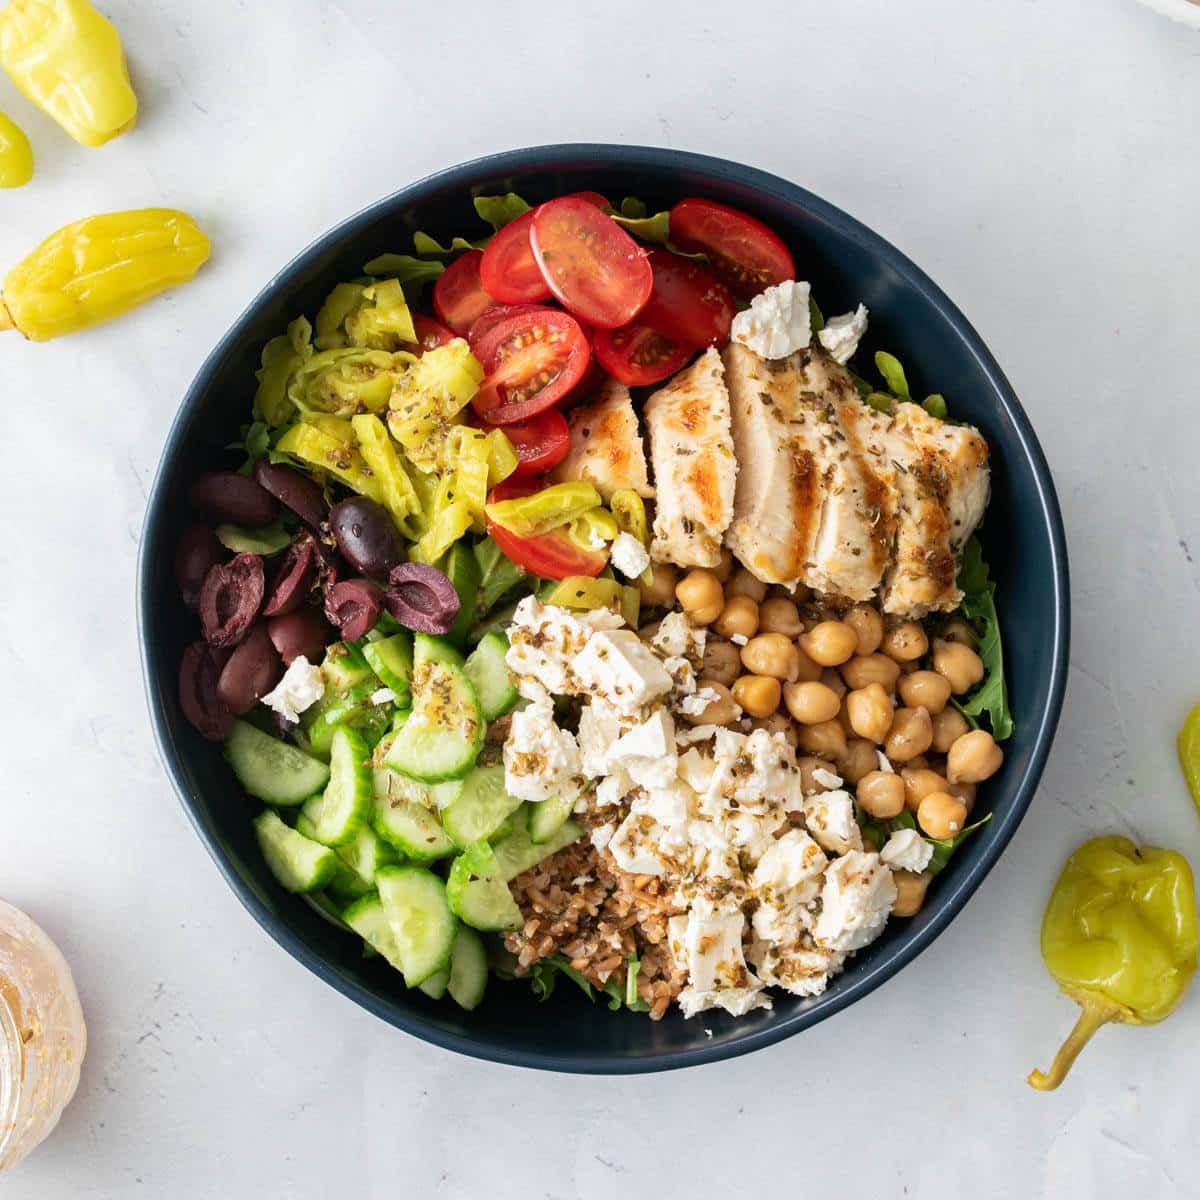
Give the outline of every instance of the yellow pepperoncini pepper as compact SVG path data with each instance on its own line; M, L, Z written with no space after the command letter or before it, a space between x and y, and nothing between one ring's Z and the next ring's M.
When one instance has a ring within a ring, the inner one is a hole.
M520 537L528 538L543 534L567 524L600 505L600 495L590 482L576 481L553 485L526 496L491 503L486 506L486 514L490 520Z
M360 494L383 504L385 497L379 481L362 456L350 420L330 416L313 416L288 428L278 442L277 449L332 475Z
M1177 748L1181 766L1193 800L1197 808L1200 809L1200 705L1196 705L1189 714L1178 736Z
M502 429L496 428L488 433L489 460L488 475L488 485L489 489L508 478L516 469L519 464L519 458L514 446Z
M123 314L165 290L190 280L209 256L210 242L189 215L171 209L147 209L101 215L74 222L53 234L7 274L0 299L0 330L14 327L29 340L42 341L81 330Z
M1079 848L1068 860L1052 894L1042 925L1041 944L1044 961L1063 991L1084 1009L1046 1074L1035 1069L1027 1080L1037 1090L1052 1090L1060 1084L1085 1044L1104 1023L1153 1024L1166 1018L1179 1001L1197 967L1198 929L1193 875L1186 859L1178 853L1153 847L1137 847L1125 837L1098 837Z
M31 146L24 132L10 119L4 113L0 113L0 188L18 188L29 182L34 173L34 160Z
M139 106L129 78L125 56L117 29L86 0L13 0L0 14L0 64L27 98L44 111L80 144L96 148L133 127Z
M435 493L430 509L429 527L411 552L412 560L428 563L437 562L471 527L473 518L470 506L460 493L456 475L452 473L442 478Z
M421 513L421 503L399 453L382 420L373 414L362 414L351 417L351 426L358 443L359 451L378 484L383 503L406 537L413 538L419 535L414 519Z
M637 539L648 552L650 544L649 524L643 499L637 492L630 489L619 489L613 493L610 502L610 507L620 531L626 532ZM648 565L639 578L642 583L648 586L653 582L653 569Z

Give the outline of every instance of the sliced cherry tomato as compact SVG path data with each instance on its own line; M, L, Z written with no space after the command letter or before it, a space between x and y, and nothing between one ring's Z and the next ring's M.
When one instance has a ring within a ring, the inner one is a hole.
M433 319L422 315L413 313L412 317L414 328L417 335L417 343L405 348L418 355L445 344L454 339L455 335L452 331Z
M601 551L587 551L577 546L562 529L530 538L522 538L488 520L488 532L506 556L519 566L539 577L559 580L579 575L597 577L607 564L607 555ZM488 497L488 503L528 495L540 489L539 485L527 480L514 480L500 483Z
M489 307L472 323L467 338L473 350L478 346L485 334L507 319L527 312L542 311L559 311L555 309L550 309L545 306L529 304L506 305L498 304Z
M579 191L581 192L569 193L568 195L584 200L603 210L611 208L611 206L607 198L603 195L594 191Z
M491 425L506 425L527 419L558 402L583 378L591 357L591 349L580 325L567 312L539 308L507 319L486 332L479 340L473 351L485 370L483 385L472 401L476 413Z
M488 295L481 282L479 266L483 256L480 250L470 250L451 263L438 278L433 288L433 305L439 319L457 335L465 336L476 318L487 308L495 303L494 298Z
M489 243L480 262L480 276L484 289L499 302L511 305L537 302L550 298L552 294L534 258L530 244L529 233L534 213L530 210L515 219L498 231Z
M570 446L570 435L568 423L558 408L549 408L524 421L511 423L503 427L503 431L515 448L519 462L513 474L514 478L526 477L551 470L565 458Z
M553 294L570 312L591 325L613 329L631 322L647 301L652 287L652 272L644 250L607 215L590 202L575 195L552 200L535 210L530 228L530 242L536 263Z
M680 249L689 252L703 252L708 256L713 272L728 284L735 294L749 300L767 287L795 277L794 261L784 242L764 224L740 211L706 199L688 198L678 202L670 211L669 226L671 239Z
M597 359L607 372L628 386L649 386L666 378L682 368L691 357L695 348L673 341L639 320L616 330L597 330L593 348Z
M670 340L698 348L723 344L728 341L731 323L736 310L732 295L727 287L697 263L657 248L649 253L653 274L653 286L650 298L638 319Z

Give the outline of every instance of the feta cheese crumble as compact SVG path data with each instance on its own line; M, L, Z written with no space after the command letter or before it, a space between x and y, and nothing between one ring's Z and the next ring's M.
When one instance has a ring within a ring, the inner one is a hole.
M627 578L632 580L638 578L650 564L650 555L641 542L631 534L623 531L619 533L612 545L610 553L610 561L613 567Z
M506 791L515 798L537 803L554 797L577 793L582 772L579 747L573 734L555 725L553 706L549 704L535 703L513 713L509 732L503 751Z
M292 722L297 722L301 714L323 698L325 688L323 676L319 666L311 665L305 656L299 654L291 663L275 688L262 697L262 703Z
M914 829L900 829L892 833L880 853L881 860L893 869L922 873L928 866L933 856L933 846Z
M821 344L839 364L845 364L854 355L862 338L866 334L868 313L864 305L860 304L853 312L830 318L817 336Z
M818 945L827 949L847 952L859 949L873 941L883 929L897 894L890 868L881 862L879 854L852 849L834 861L826 870L821 895L821 910L813 931L814 939Z
M731 327L731 340L743 344L761 357L768 359L781 359L809 346L811 339L810 286L807 282L786 281L765 290L751 300L750 307L734 316Z

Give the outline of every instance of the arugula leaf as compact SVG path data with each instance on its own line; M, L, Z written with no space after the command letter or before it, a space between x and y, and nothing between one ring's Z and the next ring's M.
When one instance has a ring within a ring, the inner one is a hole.
M245 452L246 460L238 469L239 474L248 475L254 463L267 454L271 447L270 428L265 422L257 420L249 424L242 426L240 432L240 439L227 445L226 449Z
M939 839L925 836L925 840L933 846L933 855L926 870L930 875L936 875L944 869L953 853L965 839L991 820L993 814L989 813L979 821L968 826L952 838L948 839Z
M825 321L821 310L815 299L810 293L809 301L811 330L813 334L819 333L825 327Z
M510 591L526 577L526 572L506 557L493 539L487 536L474 546L474 554L480 570L481 579L475 605L477 614L484 617Z
M473 202L476 211L480 218L497 232L506 225L529 210L531 206L519 195L510 192L499 196L485 196L475 197Z
M961 704L961 712L970 717L977 717L986 712L989 718L992 734L997 741L1003 741L1012 735L1013 723L1008 701L1004 669L1000 627L995 605L995 583L991 581L978 538L972 537L966 544L957 583L964 595L961 607L962 614L975 628L980 640L978 652L985 666L985 676L978 686Z
M892 394L898 398L905 401L912 400L905 372L899 360L889 353L879 350L875 355L875 364Z
M363 269L365 274L375 277L397 278L402 286L410 284L420 285L435 280L445 269L442 263L418 258L411 255L384 253L366 263Z
M538 999L544 1001L553 993L557 975L561 973L582 989L590 1001L595 999L595 989L584 976L571 966L570 962L563 955L555 954L536 962L531 969L531 978L533 990Z
M616 212L611 215L618 216L628 219L638 219L646 217L648 210L646 204L641 200L635 197L627 196L622 199Z
M886 415L890 415L893 407L893 398L888 394L876 391L871 391L863 397L866 403L878 411Z
M922 406L928 414L940 420L946 420L948 416L948 407L944 397L940 394L933 394L925 398Z
M637 982L640 971L640 961L635 954L631 952L627 965L626 979L624 993L624 1005L632 1011L641 1012L649 1011L651 1005L638 995Z

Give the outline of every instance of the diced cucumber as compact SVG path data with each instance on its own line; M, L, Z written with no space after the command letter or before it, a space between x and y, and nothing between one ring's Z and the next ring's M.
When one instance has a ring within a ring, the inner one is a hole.
M446 635L447 639L456 646L465 646L468 633L476 618L476 600L480 589L481 577L480 568L472 549L466 542L461 540L452 546L446 558L443 570L458 594L460 607L454 624Z
M476 689L484 720L490 722L512 710L519 697L512 674L506 666L505 657L509 643L502 633L494 632L484 636L466 660L464 667L465 673Z
M410 866L395 866L381 869L378 876L379 894L397 946L402 970L408 987L416 987L449 965L457 928L457 921L449 905L443 881L425 868Z
M245 529L227 522L217 525L214 532L219 542L233 553L251 553L265 557L270 557L280 552L290 545L293 539L281 522L277 521L273 524L259 529Z
M418 985L420 990L434 1000L440 999L445 995L450 981L451 973L449 968L444 968Z
M418 862L431 862L453 853L456 847L445 832L433 811L419 803L399 800L394 801L380 800L376 798L373 827L381 838L404 856Z
M387 730L390 720L390 706L372 705L371 696L382 686L372 672L369 679L353 686L343 694L328 690L322 699L304 714L301 724L301 730L313 754L328 758L334 730L341 726L357 729L371 745Z
M410 701L410 691L413 662L412 641L407 633L398 633L393 636L366 643L363 647L364 658L385 686L395 694L397 707L406 708Z
M361 827L371 818L373 796L369 748L358 732L339 726L333 733L331 752L331 773L329 782L322 794L310 798L303 807L302 814L312 824L313 838L328 846L345 845L353 840Z
M448 982L448 990L451 996L461 1008L470 1011L477 1007L483 997L486 988L488 973L487 954L482 940L472 929L460 925L452 951Z
M512 815L513 831L506 837L496 842L493 848L495 856L497 874L507 882L538 864L544 859L573 843L583 836L584 830L578 823L568 819L542 843L535 843L531 838L528 826L528 810L535 806L525 805Z
M435 641L417 634L412 693L412 715L399 730L385 757L388 765L414 778L433 783L463 776L474 763L483 744L486 728L474 688L460 667L439 659L421 656L423 644Z
M328 885L329 892L338 898L342 905L360 897L372 890L372 884L360 876L341 854L346 847L333 848L338 860L335 872ZM298 813L295 827L296 831L306 837L316 841L316 830L314 824L302 810Z
M336 872L338 860L332 851L286 825L273 810L267 809L254 820L254 829L260 849L271 872L284 888L293 893L307 893L319 891L329 883Z
M499 875L493 851L487 843L479 843L457 857L452 864L446 885L447 898L453 911L465 923L478 930L492 932L520 929L523 923L522 915L507 884Z
M344 845L335 848L335 852L343 863L361 880L369 887L374 886L378 870L384 866L393 864L398 860L392 848L378 836L371 825L365 825L356 832L354 839Z
M372 682L375 676L361 649L355 644L342 641L329 645L321 665L321 669L326 681L327 689L342 694L358 684Z
M381 956L398 971L403 971L396 941L379 895L372 891L346 908L342 915L343 921L361 937L370 949Z
M477 841L489 839L496 835L508 817L520 807L521 801L508 795L505 788L505 775L503 766L474 767L464 778L460 796L441 813L442 824L447 834L458 847L465 849Z
M279 805L298 805L325 786L330 773L326 765L298 748L265 733L243 720L236 720L225 748L225 755L240 782L247 792L268 803Z
M462 667L464 663L463 655L448 639L417 632L414 636L414 668L426 663L441 663L453 666Z
M531 842L537 845L544 845L560 830L572 814L575 804L575 796L563 796L549 798L542 802L530 805L528 811L528 829Z

